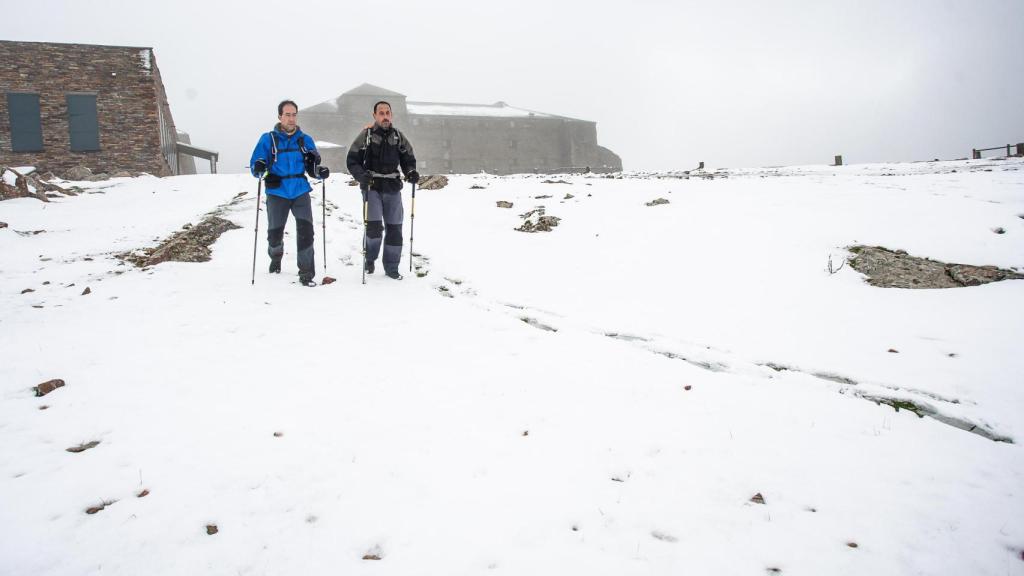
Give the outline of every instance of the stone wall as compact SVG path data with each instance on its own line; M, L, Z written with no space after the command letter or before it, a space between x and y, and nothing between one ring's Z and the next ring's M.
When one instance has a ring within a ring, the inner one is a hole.
M0 136L0 165L29 165L59 174L75 166L86 166L95 172L142 171L157 175L172 174L175 154L164 155L173 145L174 124L152 50L148 48L0 41ZM8 92L39 93L43 143L43 151L12 153L10 123L6 96ZM100 151L71 152L66 96L70 93L96 93ZM160 134L163 115L164 137Z

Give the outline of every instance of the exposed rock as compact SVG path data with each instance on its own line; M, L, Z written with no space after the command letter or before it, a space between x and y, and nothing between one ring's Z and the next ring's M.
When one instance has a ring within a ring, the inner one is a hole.
M854 255L849 261L851 267L868 277L867 282L873 286L899 288L950 288L979 285L1009 279L1024 279L1024 275L993 266L977 266L962 264L949 264L925 258L914 257L901 250L894 251L883 247L854 246L847 249Z
M547 184L571 184L570 182L563 180L552 180L549 179L542 181L542 183Z
M110 177L113 178L130 178L136 176L132 173L127 171L118 171L113 173Z
M498 208L509 208L509 209L513 207L513 203L508 201L501 200L496 202L496 204Z
M82 296L91 294L91 289L88 287L86 287L81 294Z
M23 290L22 289L21 294L31 293L36 291L35 290L31 288L27 288Z
M150 492L149 491L148 489L143 489L142 491L135 495L139 498L142 498L148 496Z
M761 493L756 493L752 498L751 496L750 501L757 504L765 504L765 500L762 494Z
M567 200L571 199L575 197L573 194L569 193L567 193L563 199L563 200Z
M36 397L42 397L59 388L65 386L65 382L61 379L52 379L33 387Z
M138 267L149 267L166 261L185 262L204 262L210 260L211 251L209 247L218 239L221 234L228 230L241 228L240 226L217 216L210 215L196 225L186 230L180 230L154 248L149 248L118 254L117 257Z
M95 447L101 443L98 441L92 441L87 443L81 444L77 446L71 447L66 449L67 452L76 453L80 453Z
M335 278L328 276L324 276L321 283L323 285L328 285L333 283L337 281L336 280Z
M218 527L214 524L209 524L207 525L206 526L206 533L209 535L213 535L218 533L219 531Z
M487 187L473 184L475 185L470 186L470 189L473 190L481 190L486 188Z
M899 353L899 351L895 349L890 348L889 350L888 348L888 353Z
M1006 233L1005 229L1001 227L997 227L992 229L993 232L1001 235Z
M5 222L0 222L0 229L3 229L8 227L8 224Z
M552 198L552 195L537 195L539 196L534 196L535 199L547 199Z
M670 534L658 531L652 531L651 536L656 539L666 542L673 543L678 542L678 538Z
M531 219L526 219L519 228L516 228L517 231L532 233L541 232L550 232L552 228L558 226L561 218L554 216L545 216L547 215L538 217L536 223Z
M846 545L851 548L857 548L860 546L855 542L854 542L850 541L852 542L847 542Z
M109 180L110 176L105 173L99 173L91 176L85 179L92 182Z
M40 187L33 186L34 190L30 189L30 181L27 177L12 169L0 167L0 201L9 199L29 197L38 199L44 202L49 202L44 189ZM13 186L6 183L3 179L3 174L9 172L15 175L15 183Z
M429 175L421 178L417 186L419 188L425 190L436 190L444 188L448 183L447 177L443 175Z
M664 198L659 197L651 201L645 203L646 206L653 206L667 204L669 203L669 200Z
M84 166L77 166L66 171L64 175L64 180L75 181L88 181L93 175L92 170Z

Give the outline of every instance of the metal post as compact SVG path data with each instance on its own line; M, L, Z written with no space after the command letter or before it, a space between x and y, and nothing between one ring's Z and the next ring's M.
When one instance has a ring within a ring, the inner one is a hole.
M981 154L980 150L976 149L972 149L972 159L976 160L981 159Z
M843 164L843 159L842 155L836 155L834 158L834 165L837 166L842 166Z

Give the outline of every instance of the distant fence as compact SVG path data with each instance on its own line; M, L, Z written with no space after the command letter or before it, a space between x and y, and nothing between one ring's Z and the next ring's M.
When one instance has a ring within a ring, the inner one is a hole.
M1024 143L1016 143L1016 153L1014 154L1012 150L1013 145L1009 144L1005 145L1005 151L1007 157L1015 155L1017 156L1024 156ZM982 152L997 150L1003 150L1004 146L999 146L997 147L979 149L972 149L972 159L982 159Z

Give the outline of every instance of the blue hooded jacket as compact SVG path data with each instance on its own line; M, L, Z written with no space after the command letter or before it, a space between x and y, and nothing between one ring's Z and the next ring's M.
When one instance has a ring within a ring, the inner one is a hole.
M270 171L282 178L280 187L266 190L266 193L288 199L294 199L311 191L311 187L306 178L304 160L299 144L319 158L313 139L297 128L295 133L288 137L277 124L272 132L264 133L255 147L250 162L250 170L255 177L254 168L257 160L263 160ZM277 154L276 162L273 161L273 144L276 140Z

